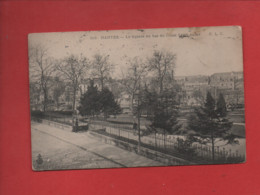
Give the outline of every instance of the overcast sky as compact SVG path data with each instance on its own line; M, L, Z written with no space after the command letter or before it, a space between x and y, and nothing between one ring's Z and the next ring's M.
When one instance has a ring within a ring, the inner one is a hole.
M103 55L109 55L110 62L115 64L115 69L114 76L121 74L121 70L125 71L127 67L127 60L136 56L146 59L151 56L154 50L165 50L173 53L177 55L175 74L177 76L200 75L210 75L219 72L243 71L242 50L242 37L241 30L238 26L214 27L190 28L160 29L131 30L103 31L77 32L49 33L35 33L29 35L29 45L35 45L40 44L48 49L48 54L57 59L62 58L71 54L80 55L81 53L88 58L92 59L94 54L99 53Z

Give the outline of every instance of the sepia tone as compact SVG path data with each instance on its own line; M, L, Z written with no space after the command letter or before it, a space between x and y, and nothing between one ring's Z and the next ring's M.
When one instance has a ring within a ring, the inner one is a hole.
M238 26L225 26L223 27L203 27L164 29L150 29L49 33L41 33L29 34L28 40L29 50L30 98L31 120L32 160L33 170L39 171L46 170L109 168L207 164L245 163L246 146L245 141L244 96L242 43L242 29Z

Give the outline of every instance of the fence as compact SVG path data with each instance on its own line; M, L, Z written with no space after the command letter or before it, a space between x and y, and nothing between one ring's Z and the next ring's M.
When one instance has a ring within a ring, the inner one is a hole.
M35 118L39 119L43 119L56 122L68 125L72 125L72 117L67 116L69 117L67 117L58 115L50 114L45 114L40 116L35 115L37 116L32 115L31 118L34 119L32 118L37 119Z
M55 127L62 129L67 129L71 130L72 128L72 126L70 125L59 122L57 122L50 120L43 119L32 117L31 116L31 120L36 122L39 123L47 124L47 125Z
M195 164L190 161L170 155L168 155L147 147L143 147L143 143L139 149L137 141L128 139L124 140L122 136L119 140L118 137L110 134L110 136L107 135L105 130L104 129L100 129L98 130L89 132L97 138L104 142L108 144L114 145L125 150L126 150L137 153L148 158L158 161L164 164L169 166L172 165L186 165Z
M177 139L179 138L184 140L186 138L183 136L170 135L154 134L156 133L145 135L142 133L145 131L141 131L141 145L148 148L167 154L176 156L185 159L195 161L198 163L212 163L212 150L211 146L208 146L197 143L194 143L190 146L184 144ZM105 133L110 136L114 136L115 138L123 140L128 143L132 142L137 143L138 141L138 134L137 130L133 130L133 125L129 124L124 124L112 123L107 121L99 120L89 120L89 129L104 129L104 132L100 131L99 133ZM214 163L232 163L243 162L245 159L245 155L238 152L224 147L216 146L214 149L214 154L215 158ZM72 119L70 118L47 116L41 119L32 117L32 120L37 120L37 122L41 122L64 129L72 126ZM142 126L141 129L144 130L146 126Z
M195 161L202 164L205 163L212 163L212 146L203 145L198 143L194 143L190 146L179 140L185 140L185 136L169 135L155 134L155 133L147 135L142 134L141 139L141 145L155 150L163 153L176 156L185 159ZM101 133L105 133L110 136L113 136L117 138L125 141L129 143L133 141L138 142L138 132L134 130L130 125L113 124L103 121L90 121L90 129L104 129L104 132L98 132ZM234 163L243 162L245 159L245 155L238 152L238 150L234 151L230 149L226 149L225 147L215 146L214 151L214 163Z

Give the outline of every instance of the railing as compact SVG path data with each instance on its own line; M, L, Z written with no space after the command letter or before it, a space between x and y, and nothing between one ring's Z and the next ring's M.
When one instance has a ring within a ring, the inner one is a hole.
M150 148L166 154L178 156L185 159L190 160L196 161L199 163L212 163L212 150L211 146L202 145L197 143L193 143L191 147L184 147L178 140L178 138L185 139L184 136L169 135L155 134L144 135L141 132L141 144L148 148ZM89 129L104 129L105 133L115 136L119 139L123 139L125 141L129 143L132 141L138 142L138 131L133 129L132 125L126 124L116 124L105 121L89 120ZM216 146L214 149L214 154L215 158L214 163L228 163L243 162L245 159L245 155L238 152L224 147ZM52 117L48 117L40 118L31 117L32 121L35 121L43 123L63 129L72 127L72 118L64 118ZM141 130L146 129L142 125Z
M138 150L138 144L136 140L124 139L124 137L119 138L115 135L110 134L106 133L105 129L100 129L98 130L89 132L93 135L98 138L101 138L102 142L109 144L115 145L120 148L133 152L138 153L138 154L146 157L160 162L166 165L189 165L194 164L194 163L188 160L186 160L176 156L166 154L156 150L153 149L155 148L148 147L144 144L141 144L140 148Z
M51 126L63 129L71 129L72 127L71 125L65 124L58 121L58 122L51 120L44 119L40 118L31 117L31 120L35 122L46 124L50 126Z
M141 144L142 144L153 149L164 153L181 157L186 159L195 161L199 163L212 163L212 146L203 145L198 143L194 143L188 147L184 147L178 140L178 138L185 140L185 136L169 135L165 136L161 134L152 134L146 135L141 137ZM122 139L127 142L131 142L133 140L138 142L138 132L134 130L128 126L124 126L116 124L111 124L102 122L94 121L90 121L90 129L104 129L105 133L115 136L119 139ZM245 155L238 152L238 150L234 151L230 149L226 149L225 147L215 146L214 151L214 163L230 163L243 162L245 159Z

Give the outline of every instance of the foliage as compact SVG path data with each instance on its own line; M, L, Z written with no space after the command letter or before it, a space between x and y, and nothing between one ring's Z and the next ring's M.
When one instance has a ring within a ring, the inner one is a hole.
M107 88L105 88L101 91L98 91L97 87L94 84L92 80L91 84L85 94L83 94L80 100L80 105L78 109L79 109L81 115L89 115L94 116L98 114L103 113L105 118L106 118L111 114L117 114L121 112L121 109L119 105L115 100L113 93Z
M191 157L195 155L196 155L196 149L192 147L192 143L193 143L192 139L189 138L189 135L186 139L178 138L177 139L177 145L174 147L177 152L181 154L187 155Z
M157 106L159 107L156 107L154 115L152 119L152 123L151 126L158 129L163 129L161 130L168 132L166 133L172 134L179 133L181 126L182 125L178 124L177 115L178 117L178 112L177 110L165 111L164 108ZM165 132L164 133L165 135Z
M217 107L216 111L218 115L218 116L222 117L226 117L227 113L226 103L224 97L222 93L220 93L219 96L217 103Z
M203 104L204 100L204 98L202 92L199 90L195 90L192 95L193 95L193 96L199 103Z
M72 116L73 112L74 111L51 111L47 113L50 113L62 115L68 116Z
M214 161L214 148L217 137L219 141L220 140L224 140L228 142L226 143L238 143L235 139L235 137L230 131L232 124L228 119L223 116L223 113L220 112L221 108L223 102L218 104L216 107L215 101L209 92L208 91L205 105L195 109L195 114L192 114L189 118L189 120L188 125L189 129L193 131L192 135L194 136L194 141L198 142L202 144L208 144L208 143L212 145L212 158ZM220 96L219 102L223 101Z
M44 117L44 113L41 111L37 111L39 110L35 111L31 111L31 117L42 118Z
M140 95L141 97L140 108L143 112L145 109L147 116L147 117L151 122L153 115L154 117L155 110L157 106L158 99L158 95L155 90L149 90L147 86L145 84L145 87L141 94Z
M112 79L110 78L107 83L107 84L109 87L109 88L113 94L115 98L116 101L120 100L120 99L122 96L122 92L123 92L125 88L118 80Z
M99 97L99 92L97 88L97 86L94 86L94 82L92 80L91 83L86 92L86 93L83 94L80 99L80 105L78 109L81 115L90 115L95 116L93 115L99 114L101 105L100 106Z
M108 115L111 114L115 115L121 112L121 109L119 105L115 100L113 93L107 88L104 88L100 93L99 97L100 107L100 111L104 113L105 118L107 118Z
M175 95L176 94L171 91L163 91L160 95L155 92L150 92L146 89L145 91L144 89L143 100L141 106L144 107L149 107L151 112L149 117L148 118L151 122L151 128L153 129L162 130L165 134L166 132L170 134L180 133L179 132L181 126L178 122L177 118L178 116L178 109Z

